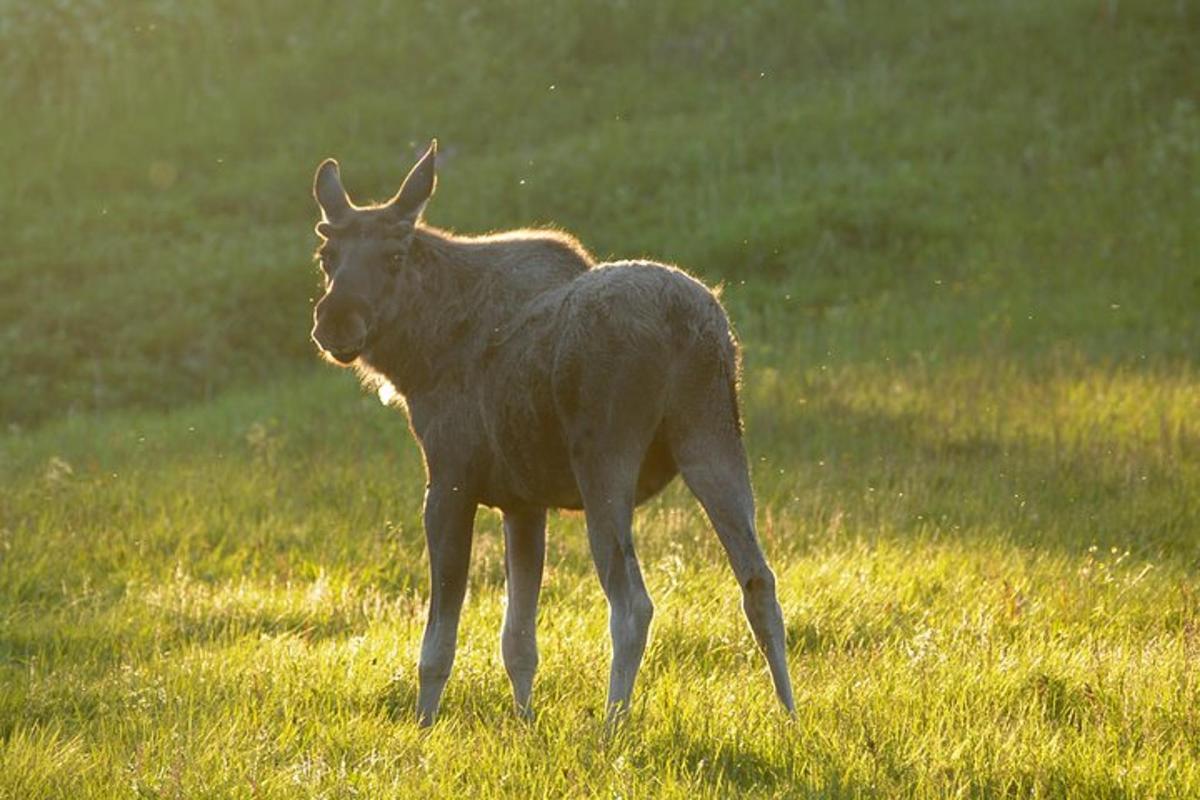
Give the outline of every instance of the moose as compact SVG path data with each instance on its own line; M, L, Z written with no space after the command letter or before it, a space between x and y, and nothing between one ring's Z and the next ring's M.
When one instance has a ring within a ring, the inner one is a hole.
M644 260L598 264L573 237L554 230L517 230L468 238L426 224L421 216L436 187L436 140L432 141L390 201L366 206L355 205L344 190L337 161L327 158L316 171L313 193L320 210L318 259L324 273L324 294L315 306L312 339L329 361L355 368L364 382L394 386L423 454L428 478L423 510L431 577L428 616L419 657L418 722L433 724L453 664L477 507L498 508L503 522L507 601L500 649L519 715L532 716L531 691L538 658L536 619L544 563L547 509L583 509L591 555L607 600L612 650L606 717L613 722L626 716L654 611L633 545L633 509L680 474L716 529L742 593L744 613L768 665L777 697L790 714L795 708L786 659L784 624L772 572L759 545L738 401L740 351L724 310L712 291L679 268Z

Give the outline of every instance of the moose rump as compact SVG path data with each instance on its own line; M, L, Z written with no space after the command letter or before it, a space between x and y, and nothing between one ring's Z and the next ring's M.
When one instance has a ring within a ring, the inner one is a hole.
M585 508L577 474L592 458L621 462L620 472L636 474L632 502L638 504L658 492L679 473L674 448L702 427L720 428L724 436L740 433L736 394L739 355L724 313L707 288L679 270L650 262L625 261L599 265L539 299L521 327L491 348L480 401L495 413L486 414L492 460L485 503L501 507L514 503L575 509Z

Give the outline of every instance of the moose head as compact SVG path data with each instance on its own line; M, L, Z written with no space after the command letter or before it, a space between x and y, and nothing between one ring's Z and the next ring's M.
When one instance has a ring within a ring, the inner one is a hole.
M424 154L410 171L396 195L385 203L364 207L352 203L343 186L337 161L328 159L321 163L315 175L313 194L323 216L314 229L321 240L318 256L324 275L325 294L315 306L312 338L322 351L340 364L350 364L368 347L381 322L395 282L406 262L415 227L437 183L435 166L437 143L433 140Z

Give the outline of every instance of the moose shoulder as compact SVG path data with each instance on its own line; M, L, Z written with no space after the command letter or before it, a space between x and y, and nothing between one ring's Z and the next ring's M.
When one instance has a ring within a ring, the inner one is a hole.
M508 596L501 648L519 712L528 714L537 655L535 621L544 557L546 509L583 508L591 549L609 604L613 654L608 697L611 716L626 710L649 630L652 609L632 543L632 509L680 473L713 522L742 590L747 619L767 660L780 702L792 709L781 612L754 527L754 508L737 408L738 351L725 314L712 291L677 268L640 260L597 265L576 239L554 231L520 231L465 238L426 225L420 217L435 184L435 142L409 174L396 196L382 205L358 208L346 196L335 161L319 167L313 191L324 217L317 225L326 290L316 307L313 339L330 359L355 366L365 381L389 381L403 397L423 452L429 477L424 518L431 563L431 600L419 667L418 718L432 723L453 661L476 508L482 503L504 512Z

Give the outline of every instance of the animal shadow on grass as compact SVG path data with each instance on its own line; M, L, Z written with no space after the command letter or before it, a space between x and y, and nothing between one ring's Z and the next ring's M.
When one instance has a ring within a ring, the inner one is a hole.
M393 673L389 680L374 693L373 705L391 720L397 722L415 719L417 695L416 675L412 669L400 669Z
M740 790L766 792L789 785L793 779L783 766L772 763L760 754L741 745L717 741L701 740L685 734L668 745L671 759L678 766L685 766L688 772L707 772L715 778L720 775L723 783Z
M449 682L443 704L447 719L453 718L463 723L477 722L486 726L493 726L498 722L519 719L514 712L511 690L499 664L488 663L485 673L476 672L466 665L461 669L456 665L453 679ZM374 710L384 713L389 720L399 723L416 722L418 689L416 664L396 663L396 669L388 680L368 697L367 704Z
M867 788L845 780L846 767L828 754L797 743L790 754L775 762L743 741L731 741L722 737L722 732L709 730L704 736L683 724L666 734L641 742L635 763L642 760L648 766L670 762L678 773L702 776L707 784L719 784L727 796L753 795L757 796L820 797L862 797ZM795 763L804 763L809 775L796 774Z

